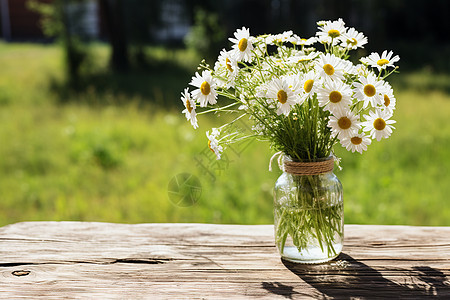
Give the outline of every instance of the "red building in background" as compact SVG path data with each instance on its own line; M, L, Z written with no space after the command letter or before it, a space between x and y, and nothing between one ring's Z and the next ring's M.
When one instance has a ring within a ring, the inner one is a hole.
M40 17L37 13L29 10L26 4L29 0L0 0L0 37L6 40L19 39L41 39L45 37L40 27L39 21ZM39 2L48 3L53 0L39 0Z
M40 23L40 18L39 14L27 8L27 2L30 0L0 0L0 38L7 40L39 40L45 38ZM68 14L75 16L75 11L82 6L84 12L82 17L76 20L83 25L83 29L90 37L98 37L100 28L100 16L98 3L94 0L90 0L80 3L68 3L66 7ZM54 0L37 0L38 2L45 3L50 3Z
M49 38L44 35L41 28L40 19L40 15L28 8L27 3L31 0L0 0L0 38L9 41L41 41ZM98 39L103 40L110 39L110 33L106 25L108 8L105 8L105 3L114 3L117 1L111 0L102 1L98 0L61 0L65 5L65 11L69 20L69 25L74 24L73 28L68 31L82 33L83 35L94 40ZM182 1L176 0L159 0L161 4L157 13L160 19L156 26L154 23L147 31L148 37L160 42L171 41L182 41L184 37L188 32L191 25L188 17L186 4ZM51 3L56 0L32 0L42 3ZM132 4L123 1L124 8ZM150 17L152 11L146 11ZM141 2L150 1L156 1L154 0L144 0ZM135 6L141 4L134 2ZM127 21L133 23L133 19ZM150 9L146 5L145 9Z

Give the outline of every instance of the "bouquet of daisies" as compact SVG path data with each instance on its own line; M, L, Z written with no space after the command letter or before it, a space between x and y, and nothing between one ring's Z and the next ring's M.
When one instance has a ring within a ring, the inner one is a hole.
M347 28L340 18L335 21L318 21L318 31L314 37L302 38L290 31L274 35L270 34L253 37L247 28L238 29L229 40L234 44L230 50L222 50L213 68L203 61L190 83L194 90L185 89L181 99L185 106L183 112L194 127L198 127L197 115L221 112L220 117L227 113L226 122L219 128L214 128L206 133L209 147L219 159L229 144L253 137L270 142L275 154L284 154L284 158L296 162L318 161L329 158L333 153L333 146L339 143L349 151L363 153L374 140L379 141L390 136L395 122L392 118L396 103L392 88L385 79L397 69L394 65L400 58L385 50L381 55L374 53L360 59L360 63L355 65L349 60L351 51L363 47L367 42L367 38L353 28ZM282 252L289 235L299 252L307 250L313 239L328 256L335 255L340 251L334 246L343 236L343 206L329 204L326 199L321 176L295 176L295 193L288 187L284 202L293 205L275 207L276 242ZM251 133L246 132L232 125L243 118L249 119L252 124Z
M194 128L198 127L197 115L218 112L235 113L235 118L228 118L224 125L207 132L209 146L219 159L228 145L246 138L257 137L261 140L268 140L275 151L283 153L294 161L305 161L332 156L333 145L339 143L349 151L363 153L374 139L379 141L390 136L394 128L392 118L396 103L392 88L385 79L398 68L393 65L400 59L391 52L374 53L360 59L360 63L355 65L349 60L351 51L363 47L367 42L367 38L353 28L346 28L344 21L340 19L335 21L318 21L318 31L314 37L302 38L290 31L274 35L270 34L253 37L247 28L238 29L230 40L233 44L230 50L222 50L213 67L203 61L190 83L194 90L185 89L181 99L185 106L183 112ZM246 116L253 123L251 134L240 131L231 124Z

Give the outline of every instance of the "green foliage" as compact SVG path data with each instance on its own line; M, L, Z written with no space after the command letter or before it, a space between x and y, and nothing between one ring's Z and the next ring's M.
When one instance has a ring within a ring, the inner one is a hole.
M64 29L62 19L62 15L58 11L56 6L48 3L43 3L36 0L29 0L26 4L27 8L32 11L36 12L41 16L40 23L41 27L44 34L49 37L56 37L60 36L64 33Z
M64 59L66 71L66 80L70 86L79 86L79 81L83 74L90 65L91 59L91 55L87 43L89 39L80 21L85 11L83 6L84 0L78 1L71 0L67 1L61 0L56 0L50 3L43 3L33 0L27 1L27 7L31 10L37 12L41 17L40 21L44 34L49 37L56 38L61 44L64 50L65 55Z
M286 118L277 116L282 126L276 127L274 125L276 136L273 140L274 147L277 151L281 151L295 161L310 160L318 158L325 158L331 155L332 148L337 139L331 136L331 131L327 125L328 118L331 114L319 107L317 100L317 96L308 99L306 104L301 106L296 106L293 110L295 114L296 118ZM292 129L289 132L286 128Z
M218 16L216 13L208 12L200 8L196 10L195 17L195 23L186 37L185 42L188 48L193 50L200 55L205 56L206 61L210 63L214 62L223 45L223 43L226 38L224 29L219 22Z
M49 92L49 77L62 81L61 60L63 54L59 48L52 45L0 44L0 100L0 185L0 224L34 220L71 220L121 222L190 222L268 224L273 222L272 189L280 171L268 172L268 163L273 152L267 143L254 142L228 150L228 164L218 165L213 153L207 148L207 138L199 129L194 130L180 113L182 106L178 94L189 79L177 86L172 79L175 75L170 72L161 73L158 84L169 83L157 92L151 87L149 94L136 94L90 88L79 94L66 93L67 101L61 104L57 94ZM433 86L418 90L414 86L404 84L401 89L395 86L397 93L396 130L390 139L375 144L362 156L358 153L353 154L338 145L337 152L342 158L343 171L334 171L343 184L344 196L345 222L368 224L450 225L450 206L446 200L450 190L450 155L450 124L447 119L450 108L450 96ZM176 207L168 198L168 184L179 173L190 173L198 178L202 187L201 197L195 205L187 207ZM197 61L187 53L174 53L157 48L146 49L154 60L164 63L169 59L183 67L195 65ZM202 128L218 127L219 121L213 116L198 116ZM105 47L97 45L94 49L100 58L99 66L107 66L107 52ZM132 75L143 85L152 86L154 77L143 73ZM163 109L161 104L165 102L179 101L178 109ZM172 101L169 84L178 98ZM159 105L147 100L159 99Z

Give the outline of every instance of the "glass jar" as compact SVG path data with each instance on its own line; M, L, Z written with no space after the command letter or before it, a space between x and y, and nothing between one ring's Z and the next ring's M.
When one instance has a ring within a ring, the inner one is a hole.
M285 171L277 180L274 190L274 217L275 241L281 257L291 262L306 263L320 263L328 261L338 256L342 249L343 245L344 214L343 205L343 191L341 183L332 171L333 163L331 163L331 170L322 170L320 174L312 175L301 175L289 173Z

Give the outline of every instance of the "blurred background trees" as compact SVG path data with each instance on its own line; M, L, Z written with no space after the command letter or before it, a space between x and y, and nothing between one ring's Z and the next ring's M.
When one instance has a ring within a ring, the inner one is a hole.
M0 225L25 220L86 220L116 222L200 222L253 224L270 223L272 218L272 185L279 174L267 172L267 164L272 154L268 146L253 142L242 154L230 156L229 165L213 181L201 171L197 158L204 153L214 155L208 150L205 130L222 125L212 116L199 118L200 128L195 131L180 112L183 108L179 94L188 84L202 57L212 64L223 47L230 48L229 38L237 28L248 27L252 35L292 30L303 38L315 35L317 21L343 18L346 24L369 36L369 44L357 56L389 49L400 56L400 74L392 77L397 103L395 137L377 145L361 156L336 149L344 168L339 175L346 189L346 222L368 224L450 225L450 206L444 201L450 192L450 124L447 120L450 107L450 17L450 1L444 0L219 0L0 0L0 178ZM174 207L167 197L167 185L176 174L186 172L197 175L203 186L202 201L190 208Z
M407 69L421 69L425 67L437 71L445 72L450 69L450 39L447 31L450 27L450 19L447 15L450 10L450 2L445 0L395 0L387 1L365 0L319 0L313 1L297 0L153 0L30 0L28 7L40 14L43 31L47 36L58 37L67 53L69 74L76 79L83 61L89 56L85 44L93 40L107 41L111 47L110 65L112 70L125 73L130 67L145 63L148 59L145 54L144 46L157 44L172 47L188 47L209 60L214 60L221 48L228 45L227 38L238 28L244 26L249 27L253 35L291 30L302 36L312 36L316 30L315 22L319 20L343 18L349 26L355 27L370 37L368 52L389 48L402 57L401 67ZM5 13L2 13L2 23L5 24Z
M78 86L84 68L89 67L89 52L87 44L95 38L97 34L88 23L88 10L92 8L93 2L87 2L60 0L41 2L37 0L31 0L26 3L28 9L37 13L40 15L40 23L44 35L50 38L55 38L61 45L64 50L65 56L65 65L68 82L70 86Z

